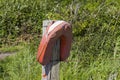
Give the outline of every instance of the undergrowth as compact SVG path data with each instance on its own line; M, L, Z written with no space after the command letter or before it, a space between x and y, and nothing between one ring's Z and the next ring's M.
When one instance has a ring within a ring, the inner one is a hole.
M16 54L13 54L15 55L9 57L2 61L0 61L0 79L3 80L37 80L41 79L41 70L40 66L37 62L36 59L36 55L34 47L30 45L24 45L24 48L21 50Z
M116 79L120 79L120 60L120 55L118 54L116 54L116 58L114 58L114 56L108 53L107 54L109 55L104 55L101 51L101 53L97 55L93 55L92 53L83 52L79 51L80 46L75 44L78 44L78 40L76 38L74 43L73 41L72 49L71 50L71 54L68 60L68 62L61 62L60 69L60 80L107 80L110 78ZM33 44L25 44L23 49L18 52L19 53L12 55L14 56L10 56L4 60L0 61L0 80L40 80L41 78L41 66L36 60L36 56L37 46L36 46Z
M8 45L4 45L4 46L0 48L0 53L7 53L8 51L8 53L12 52L16 52L20 50L22 50L23 46L24 48L23 44L18 44L20 45L10 45L12 46Z

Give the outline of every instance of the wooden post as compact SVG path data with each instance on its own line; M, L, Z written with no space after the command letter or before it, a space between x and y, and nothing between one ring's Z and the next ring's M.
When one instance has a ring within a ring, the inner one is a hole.
M60 65L59 61L60 55L59 57L60 51L60 40L56 41L56 42L53 49L52 58L50 63L44 66L42 66L42 80L59 80L59 65ZM45 33L47 25L51 22L53 21L51 20L44 20L43 23L43 35Z

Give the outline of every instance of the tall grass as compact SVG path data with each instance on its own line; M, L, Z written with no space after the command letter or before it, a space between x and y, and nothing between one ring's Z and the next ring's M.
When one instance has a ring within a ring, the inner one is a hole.
M76 39L75 42L73 44L71 52L71 56L69 57L68 62L61 62L60 71L60 80L111 80L108 78L115 78L119 80L120 78L120 58L120 54L116 54L116 58L114 58L114 56L109 55L105 55L102 53L95 56L90 53L86 53L79 51L80 46L79 45L75 45L79 43ZM36 60L36 54L37 46L35 46L32 44L28 44L23 46L25 47L24 48L20 50L17 54L14 55L9 57L2 61L0 61L0 80L40 80L41 78L41 66Z
M38 64L36 60L36 56L35 49L32 48L35 48L30 45L28 46L29 45L24 45L24 49L20 50L20 52L19 52L13 56L11 56L4 60L0 62L1 67L0 69L2 69L1 79L6 80L37 80L41 79L41 68L39 64Z
M96 55L95 55L91 53L86 51L87 52L84 52L80 51L80 45L79 47L80 41L81 40L75 40L75 41L72 47L71 56L69 58L69 62L67 63L62 63L61 68L61 77L63 77L59 80L115 80L120 79L120 65L119 67L120 63L120 54L116 54L117 57L115 59L113 54L105 53L104 51L100 51L102 52L100 53Z

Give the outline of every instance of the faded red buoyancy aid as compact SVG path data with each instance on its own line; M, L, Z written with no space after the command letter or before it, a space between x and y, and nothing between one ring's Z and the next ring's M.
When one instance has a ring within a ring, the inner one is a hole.
M45 65L49 63L51 59L52 55L52 51L55 43L59 38L60 40L60 61L62 61L66 60L69 56L71 46L72 38L72 29L70 24L64 21L57 21L53 22L47 27L46 32L43 36L40 43L38 50L37 59L40 64Z

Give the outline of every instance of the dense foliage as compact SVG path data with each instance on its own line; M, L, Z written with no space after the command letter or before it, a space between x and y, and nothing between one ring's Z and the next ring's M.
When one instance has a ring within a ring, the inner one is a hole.
M73 32L74 34L79 36L83 36L87 33L92 33L96 32L100 33L108 31L111 32L115 32L115 30L118 30L119 24L119 20L120 8L119 6L120 2L119 0L113 1L114 0L98 1L81 1L77 0L73 1L65 0L67 1L59 0L56 1L52 0L40 0L42 1L36 0L1 0L0 3L0 23L1 21L0 28L1 26L0 33L1 33L0 36L2 38L7 38L12 39L17 37L21 35L28 34L39 34L41 33L42 21L46 19L57 20L65 20L70 22L73 26Z
M119 4L120 6L120 2L119 0L113 1L114 0L98 1L81 1L77 0L73 1L65 0L67 1L59 0L56 1L52 0L40 0L42 1L36 0L1 0L0 3L0 23L1 21L0 28L0 44L10 43L21 40L21 39L18 38L27 39L36 39L36 38L32 38L39 35L41 35L42 21L46 19L57 20L65 20L71 23L73 27L73 31L74 37L77 37L82 40L80 40L81 51L88 51L89 49L89 52L94 54L99 53L101 53L101 51L105 51L107 53L115 53L116 55L116 46L118 47L119 42L120 28L120 9Z
M66 72L66 75L61 75L61 77L63 76L67 76L67 78L63 78L63 80L73 80L73 78L71 77L77 76L75 80L87 80L92 76L92 80L96 80L96 76L100 77L101 78L97 80L107 80L106 79L110 73L118 73L120 69L118 60L116 61L119 58L120 48L120 0L0 0L0 47L5 44L10 45L18 45L19 40L24 41L22 40L27 40L33 44L37 47L40 40L40 37L42 33L42 21L45 20L63 20L67 21L72 24L73 34L73 44L71 52L70 60L77 60L77 62L71 62L65 66L65 67L61 69L61 73L65 74L64 73L64 70L67 69L68 65L73 67L76 70L74 71L70 66ZM112 62L116 65L113 67L109 66ZM116 60L114 61L109 61L111 57L115 59ZM13 76L12 73L7 72L9 73L5 73ZM22 55L22 51L20 56L19 54L21 60L23 54ZM31 61L34 61L35 56L34 56ZM88 74L84 71L88 69ZM24 68L25 65L23 64L22 68ZM20 61L18 59L18 65ZM39 67L33 67L36 69ZM80 79L79 76L83 76ZM25 53L28 53L27 56L29 53L29 51ZM16 65L12 65L10 66L14 66ZM102 69L99 67L100 65ZM71 79L67 79L70 77ZM32 51L35 52L36 50ZM25 66L29 67L28 65ZM80 72L83 71L84 73ZM9 62L12 63L12 61ZM96 72L101 72L99 73ZM76 73L81 73L79 74Z

